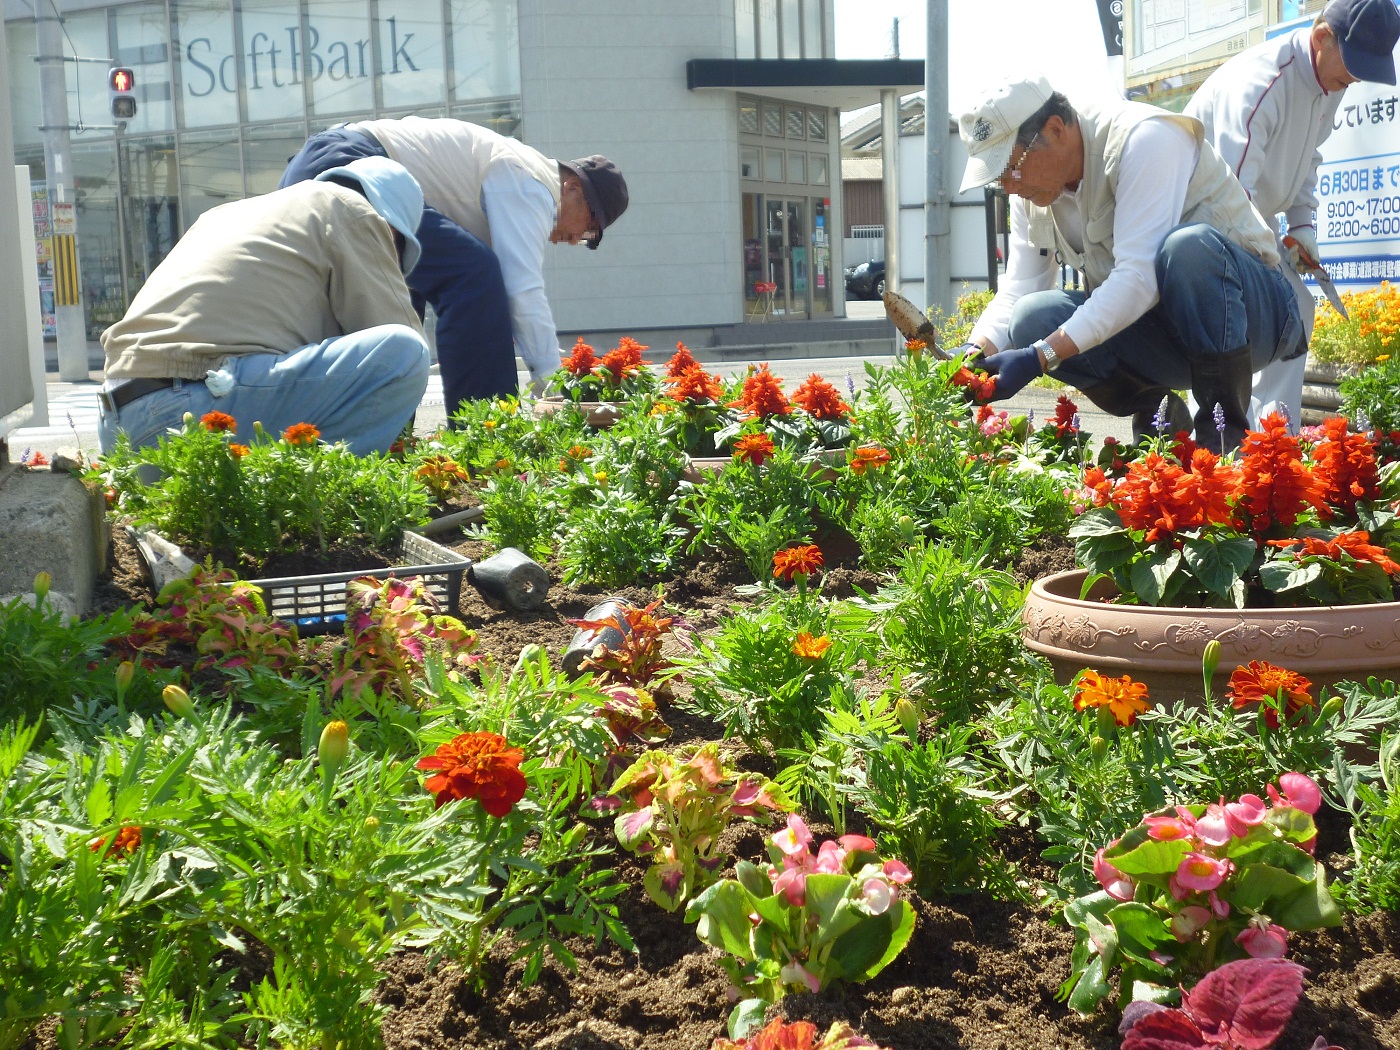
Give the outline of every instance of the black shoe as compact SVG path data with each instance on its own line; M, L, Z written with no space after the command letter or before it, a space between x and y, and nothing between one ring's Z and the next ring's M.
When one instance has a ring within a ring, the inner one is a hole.
M1252 387L1253 367L1251 350L1248 346L1221 354L1188 354L1192 383L1192 393L1198 406L1194 421L1197 445L1222 453L1238 449L1247 430Z

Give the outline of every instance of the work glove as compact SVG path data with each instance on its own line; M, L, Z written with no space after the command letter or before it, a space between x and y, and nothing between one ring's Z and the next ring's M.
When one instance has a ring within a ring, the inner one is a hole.
M1317 269L1320 263L1319 249L1315 229L1312 225L1300 225L1289 228L1285 241L1290 263L1296 272L1301 272Z
M991 400L1004 400L1017 394L1034 379L1043 374L1040 353L1034 346L1004 351L986 356L980 364L989 373L996 376L996 388Z
M967 364L976 364L983 352L979 345L968 341L947 350L948 356L952 358L964 357Z

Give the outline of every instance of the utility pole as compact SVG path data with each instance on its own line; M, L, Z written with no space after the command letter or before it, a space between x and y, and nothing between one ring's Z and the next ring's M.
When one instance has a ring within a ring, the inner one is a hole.
M926 185L925 204L925 299L927 307L940 307L947 317L954 309L951 264L951 206L946 168L949 153L948 70L948 0L927 0L927 37L925 94Z
M54 247L55 305L59 375L63 381L85 381L89 379L86 322L77 258L76 205L72 167L62 20L54 0L34 0L45 156L45 167Z
M900 288L899 231L900 204L898 168L899 161L900 97L895 89L881 89L882 121L881 136L884 239L884 250L886 265L886 291L898 292Z

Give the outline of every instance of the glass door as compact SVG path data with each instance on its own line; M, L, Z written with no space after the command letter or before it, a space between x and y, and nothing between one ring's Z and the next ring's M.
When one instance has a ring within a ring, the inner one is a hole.
M787 306L788 316L803 317L807 316L811 280L810 276L809 237L806 219L808 203L804 200L787 200L787 218L788 249L791 271L790 293Z
M808 311L810 267L805 201L770 197L765 200L765 260L767 281L774 286L772 315L788 319L805 317Z

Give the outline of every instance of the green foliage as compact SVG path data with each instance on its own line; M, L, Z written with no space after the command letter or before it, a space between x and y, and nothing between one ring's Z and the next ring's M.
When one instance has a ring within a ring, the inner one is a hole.
M1351 813L1353 822L1351 835L1355 864L1334 889L1339 901L1350 909L1367 912L1379 909L1394 911L1400 908L1400 736L1390 735L1383 742L1380 751L1380 782L1352 782L1344 793L1344 801Z
M498 471L493 473L478 495L485 514L485 525L468 533L486 539L497 549L515 547L536 560L546 560L554 549L560 512L557 494L534 474L516 474L510 471Z
M652 507L620 492L605 492L595 503L577 509L570 514L558 556L564 567L563 582L570 586L583 585L608 588L626 585L666 570L677 556L683 539L682 531L671 523L669 516L657 517Z
M1385 361L1369 364L1353 375L1344 376L1339 384L1342 401L1341 412L1349 418L1356 419L1364 416L1376 430L1386 433L1400 429L1400 356L1393 355Z

